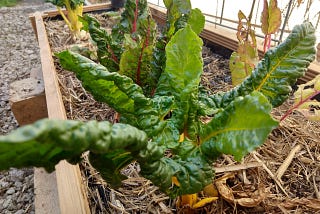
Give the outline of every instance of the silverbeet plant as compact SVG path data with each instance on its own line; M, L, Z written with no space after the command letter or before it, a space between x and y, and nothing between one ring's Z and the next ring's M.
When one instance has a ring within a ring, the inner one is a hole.
M44 167L49 171L53 171L56 164L61 160L65 159L71 163L79 163L83 152L88 151L91 164L97 169L108 183L118 187L125 178L119 171L135 159L141 166L140 174L150 180L164 192L172 197L198 192L211 183L214 176L213 162L222 154L231 154L237 161L262 144L278 123L270 114L272 108L281 105L288 97L291 91L291 86L299 77L303 76L309 63L314 59L315 30L310 23L304 23L295 27L285 41L274 49L269 49L249 77L230 91L210 95L200 87L200 78L203 71L203 61L201 56L202 42L198 35L202 28L195 28L196 19L192 19L191 4L178 4L182 1L165 0L168 11L168 21L165 33L158 38L153 49L153 57L149 62L152 69L162 69L152 95L146 93L135 79L116 71L110 72L109 68L71 51L64 51L57 54L61 65L66 69L74 72L82 82L84 87L93 94L96 100L104 102L121 114L120 123L112 124L106 121L101 122L93 121L84 122L67 120L63 121L45 119L19 129L6 136L0 136L0 169L30 166ZM203 118L210 118L209 122L203 122ZM165 48L162 53L160 46Z

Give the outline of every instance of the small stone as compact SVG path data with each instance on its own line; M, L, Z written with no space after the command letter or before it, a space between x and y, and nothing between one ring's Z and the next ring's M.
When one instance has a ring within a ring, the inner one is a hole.
M19 189L21 188L23 184L19 181L16 181L14 184L15 187Z
M14 169L10 171L9 170L9 174L10 176L12 181L16 182L17 181L23 181L24 177L24 171L15 169Z
M4 189L8 188L10 185L10 183L5 181L1 181L3 182L0 182L0 187Z
M34 51L29 49L27 49L25 50L26 54L28 54L29 55L34 53Z
M4 209L8 208L11 203L12 205L12 199L10 198L8 199L6 199L3 204L3 207Z
M19 210L14 213L15 214L24 214L25 213L24 210Z
M15 193L15 189L12 187L10 188L6 191L7 196L8 195L11 195Z
M4 199L0 199L0 214L4 208L3 207Z
M27 194L24 194L22 197L22 201L27 202L29 202L31 198L31 196Z

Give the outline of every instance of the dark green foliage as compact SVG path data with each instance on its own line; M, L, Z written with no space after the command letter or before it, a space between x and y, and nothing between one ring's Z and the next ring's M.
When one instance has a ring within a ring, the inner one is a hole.
M237 161L264 142L269 134L278 124L270 115L273 106L281 105L290 92L290 85L301 76L306 68L313 59L315 38L313 28L308 22L296 27L293 32L283 44L268 52L248 79L231 91L210 96L199 87L203 63L201 56L202 41L197 35L201 30L195 18L185 19L184 15L192 17L199 12L190 9L188 1L164 1L169 9L168 31L157 44L160 63L152 62L162 69L153 96L148 96L138 82L124 71L119 73L110 71L104 66L76 53L64 51L56 55L59 59L62 67L75 73L85 87L97 100L105 102L121 114L121 124L112 125L107 122L96 122L56 121L44 120L18 130L7 136L0 137L0 169L6 169L10 167L43 166L52 171L54 166L60 160L66 159L72 163L79 161L82 152L89 150L91 164L98 169L107 182L117 187L125 177L119 171L133 160L137 160L141 168L141 175L149 179L164 192L174 198L178 195L196 193L212 182L214 175L212 163L221 154L232 154ZM130 59L137 57L133 54L125 53L127 47L139 45L132 34L124 34L124 46L120 46L123 51L121 57ZM90 18L85 18L87 22L86 27L98 38L103 40L109 36L99 28L98 23ZM202 123L202 115L211 119L208 123ZM164 155L170 150L170 158ZM143 50L147 47L136 46ZM165 47L165 53L159 52ZM139 68L147 69L143 65ZM178 181L173 184L172 179Z

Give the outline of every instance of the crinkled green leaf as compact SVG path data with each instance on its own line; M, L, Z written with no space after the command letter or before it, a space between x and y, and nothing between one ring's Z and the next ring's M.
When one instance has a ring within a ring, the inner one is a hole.
M201 9L195 8L197 9L192 9L188 14L184 14L179 17L175 22L174 24L175 28L175 32L182 28L186 27L189 24L194 32L199 35L202 31L204 27L205 23L205 17L200 10Z
M92 61L78 54L68 51L64 51L56 55L59 57L60 63L65 69L70 70L76 73L77 77L81 80L83 85L86 89L92 93L96 100L108 103L112 107L123 114L135 114L136 109L135 104L138 100L143 101L147 104L149 102L147 98L143 95L142 89L137 85L129 78L121 75L115 72L111 73L103 66Z
M89 31L91 37L94 42L96 43L97 47L97 52L98 58L100 63L106 67L107 67L110 72L115 72L119 71L119 65L120 57L123 51L123 48L119 44L118 42L113 40L106 30L101 27L99 22L94 18L88 15L84 15L80 20L82 21L85 30Z
M258 91L265 95L274 107L281 105L288 97L291 91L291 87L297 80L299 78L303 76L309 65L314 59L315 51L314 47L316 39L315 34L315 30L311 23L306 22L300 25L295 26L290 34L285 41L278 46L267 51L263 59L259 63L250 76L241 84L230 91L225 93L220 93L216 94L211 97L217 105L216 107L224 107L230 104L237 96L244 96L254 91Z
M189 24L194 32L197 34L200 34L202 31L204 27L205 23L205 17L202 13L200 9L196 8L197 9L192 9L189 15L188 16L187 24Z
M172 37L177 30L175 27L176 23L177 20L182 17L183 14L189 14L191 10L191 4L190 0L165 0L163 1L167 9L167 30L166 34L169 39Z
M200 81L200 77L202 73L203 62L201 57L202 41L192 29L189 25L188 26L178 31L172 38L166 47L166 54L167 58L165 70L160 79L158 85L156 92L159 95L174 96L176 102L178 107L173 113L173 116L177 121L178 126L183 125L188 119L189 110L190 110L191 99L196 99L198 92L198 86Z
M6 136L0 136L0 170L15 167L38 166L44 167L49 171L53 171L55 165L61 160L67 159L70 163L75 163L79 161L82 153L87 150L91 151L98 154L104 154L108 152L115 151L127 150L138 153L147 143L147 137L145 133L131 126L122 124L112 125L108 121L101 122L93 121L87 122L73 121L53 120L43 119L32 125L24 126L17 130Z
M173 197L179 195L195 193L200 191L207 185L212 182L213 175L213 171L211 166L212 162L206 159L199 151L199 147L194 146L191 142L186 142L181 143L181 148L180 150L182 154L174 156L173 159L163 157L161 153L156 149L157 145L153 142L149 142L147 152L141 151L140 155L145 160L139 160L141 168L141 174L148 179L149 179L164 192ZM180 186L173 185L172 180L175 176L180 184Z
M90 151L89 157L92 165L100 171L102 176L109 184L118 185L126 177L120 174L120 169L134 159L138 160L141 165L141 173L146 177L152 179L155 184L163 191L175 198L179 194L184 194L198 192L206 185L210 183L213 175L211 164L199 152L197 148L187 151L180 157L176 157L175 160L164 157L164 150L160 148L157 144L148 141L147 135L143 132L132 126L123 124L112 124L106 121L102 122L92 121L87 122L55 120L44 119L37 122L35 124L22 127L6 136L0 136L0 170L5 170L14 167L40 166L51 172L56 164L61 160L67 159L71 163L78 163L83 152ZM172 188L171 180L174 175L181 181L181 186Z
M145 47L147 48L138 47L134 49L129 49L125 51L122 55L120 63L120 69L119 73L127 76L134 80L134 81L144 89L144 94L149 95L149 97L152 92L152 89L155 89L157 81L158 80L153 78L152 71L150 65L150 60L151 62L153 56L152 53L153 47L151 46Z
M227 107L224 111L217 114L207 125L203 126L200 136L202 143L201 147L203 152L210 157L212 152L214 154L218 152L225 154L229 154L234 155L235 159L239 161L246 154L262 144L266 139L269 134L278 124L270 115L272 107L264 96L258 92L253 92L252 94L244 97L239 97Z

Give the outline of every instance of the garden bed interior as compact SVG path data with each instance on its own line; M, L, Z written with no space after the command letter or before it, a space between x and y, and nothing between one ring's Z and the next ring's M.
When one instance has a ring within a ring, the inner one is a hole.
M248 198L248 203L253 207L235 206L221 197L213 203L199 210L204 213L244 213L253 212L270 213L289 212L294 211L299 213L303 212L312 213L320 210L320 171L319 122L310 122L298 113L294 113L285 120L270 135L267 141L258 149L245 157L241 163L236 163L231 156L222 156L213 166L216 170L216 178L229 177L227 185L236 198ZM130 178L123 182L123 186L117 190L112 189L101 179L96 171L92 168L84 155L84 160L80 167L71 165L64 161L58 164L56 168L56 178L51 182L41 182L42 176L46 174L42 171L35 174L40 182L36 187L43 188L45 184L52 194L47 194L45 198L35 197L43 207L47 202L52 204L52 200L59 201L55 206L64 213L176 213L175 201L170 199L147 180L138 176L139 165L133 163L123 171ZM97 102L82 88L81 84L72 73L62 69L57 61L52 59L52 52L57 52L62 50L72 43L68 30L60 30L64 25L63 21L57 18L58 13L54 11L42 13L36 13L31 18L39 43L49 118L59 119L90 120L106 120L113 121L114 113L106 104ZM218 91L226 91L232 87L227 58L233 50L237 48L237 42L230 33L226 34L223 30L208 24L201 35L204 39L206 46L203 50L204 66L204 73L202 77L202 84L214 93ZM165 19L165 13L162 8L150 4L154 18L161 24ZM283 165L287 156L294 151L294 158L289 167L281 177L277 177L279 167ZM288 110L293 101L289 99L286 103L273 111L273 115L277 120ZM110 10L110 3L86 7L84 11L97 11ZM309 67L308 75L299 81L305 81L319 73L318 65L314 64ZM106 16L97 16L102 25L107 27L108 23ZM36 206L36 211L43 208Z

